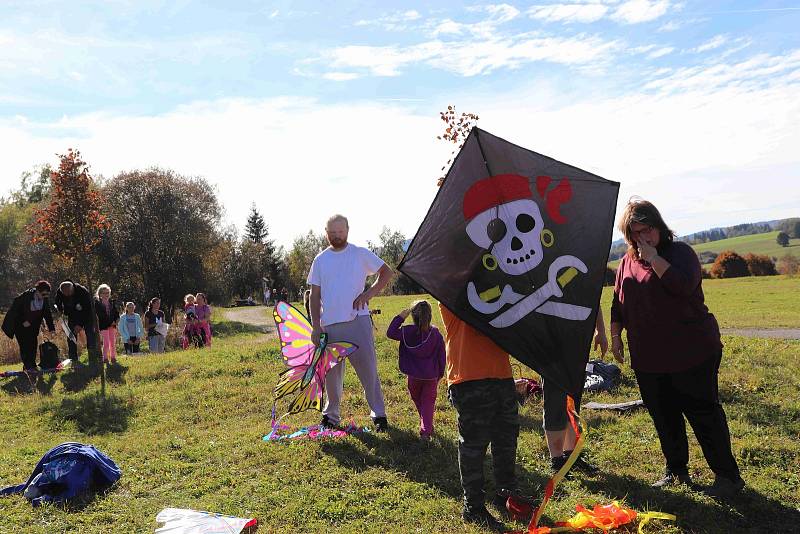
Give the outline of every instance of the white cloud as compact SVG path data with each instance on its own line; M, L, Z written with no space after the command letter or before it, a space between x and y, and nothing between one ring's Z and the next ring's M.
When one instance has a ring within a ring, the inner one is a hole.
M560 22L569 23L573 22L586 23L590 23L595 22L603 18L609 10L608 6L601 3L590 2L592 3L553 4L532 6L527 13L531 18L543 20L550 22Z
M350 72L329 72L324 74L323 73L323 78L328 80L335 81L348 81L356 79L360 77L360 75L356 73Z
M365 71L374 76L398 76L403 69L415 64L422 64L464 76L487 74L501 68L516 68L527 63L540 61L570 65L581 65L605 61L609 53L619 45L616 41L605 41L598 37L583 35L568 38L552 37L541 37L534 34L522 34L505 38L496 37L483 40L447 41L433 40L405 47L395 46L349 46L337 48L324 53L320 63L339 72L351 72L346 69L354 69L358 72Z
M718 48L722 46L728 42L728 37L725 35L717 35L698 46L691 51L701 53L713 50Z
M667 46L666 47L662 47L655 50L648 54L648 58L652 59L656 59L667 55L673 52L676 48Z
M480 113L482 127L508 140L622 183L620 204L635 193L653 200L680 234L713 226L799 215L800 193L794 185L800 158L800 82L800 49L778 56L758 55L739 62L710 64L653 72L648 87L619 96L605 96L581 89L579 77L574 92L565 96L558 86L550 92L538 82L532 87L518 87L486 97L468 93L448 94L448 103L435 102L423 108L395 102L383 104L371 102L332 105L312 100L286 98L197 102L164 114L143 117L105 114L80 115L42 124L22 117L0 121L0 145L15 147L0 160L0 192L12 188L21 172L70 147L80 148L95 172L109 177L120 171L157 164L187 175L202 175L217 185L230 220L242 227L251 200L264 212L273 234L283 245L310 228L321 229L328 214L338 210L350 216L354 243L374 239L384 224L412 235L436 192L434 181L450 147L435 140L440 124L436 111L455 101L461 110ZM301 204L304 218L296 217Z
M405 11L398 11L373 19L361 19L355 22L355 26L377 26L388 31L402 31L409 28L409 23L419 20L422 14L415 10L407 10Z
M464 30L464 25L460 23L454 21L450 19L446 19L438 23L437 23L432 33L434 37L441 35L456 35L461 34Z
M634 24L652 21L666 14L670 7L670 0L629 0L619 5L611 16L612 19L629 24Z

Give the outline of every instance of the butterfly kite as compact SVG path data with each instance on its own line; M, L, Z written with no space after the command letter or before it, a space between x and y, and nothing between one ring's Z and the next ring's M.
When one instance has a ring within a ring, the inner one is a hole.
M311 409L321 411L324 394L324 380L328 371L358 349L357 345L347 342L330 342L324 332L321 336L319 345L315 346L311 338L312 328L309 319L298 310L286 302L280 301L274 308L273 315L279 335L282 355L288 368L280 374L280 378L273 391L274 395L272 430L263 440L277 439L276 432L285 427L278 427L279 421L285 416L299 413ZM275 411L277 401L289 395L296 395L289 404L287 413L276 420Z

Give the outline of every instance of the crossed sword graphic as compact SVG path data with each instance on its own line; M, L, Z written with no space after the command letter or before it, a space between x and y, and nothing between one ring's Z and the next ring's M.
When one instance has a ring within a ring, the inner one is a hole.
M589 270L579 258L569 255L565 255L554 260L548 268L548 281L533 293L527 296L516 293L508 284L503 288L499 300L490 304L484 302L478 294L473 281L468 284L468 300L475 309L484 313L493 313L506 304L514 304L511 308L502 313L491 321L490 325L496 328L504 328L513 325L533 311L559 317L570 320L585 320L592 313L590 308L566 303L549 301L554 297L558 298L563 296L562 289L576 276L578 271L585 273ZM568 268L560 277L559 271Z

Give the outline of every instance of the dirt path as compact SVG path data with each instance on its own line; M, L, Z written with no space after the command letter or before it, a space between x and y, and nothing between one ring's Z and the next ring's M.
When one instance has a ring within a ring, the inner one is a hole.
M275 334L275 325L272 316L272 307L258 306L244 306L242 307L228 308L224 310L225 318L231 321L237 321L255 326L265 334Z
M777 329L734 328L724 328L720 330L724 334L754 338L785 339L797 340L800 339L800 329L793 328Z

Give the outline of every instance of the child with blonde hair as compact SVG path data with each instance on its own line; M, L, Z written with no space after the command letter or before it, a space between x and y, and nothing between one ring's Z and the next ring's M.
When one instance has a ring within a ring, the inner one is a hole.
M97 289L95 297L95 311L97 316L98 326L103 343L102 353L103 353L103 363L116 363L116 343L117 325L120 315L115 301L111 299L111 288L106 284L101 284Z
M387 337L400 342L399 349L399 368L408 378L408 390L420 416L420 438L428 442L433 432L433 420L439 380L444 376L446 360L444 339L438 329L432 325L432 308L426 300L420 300L413 303L411 307L394 317L387 330ZM409 314L412 318L414 324L402 326Z

